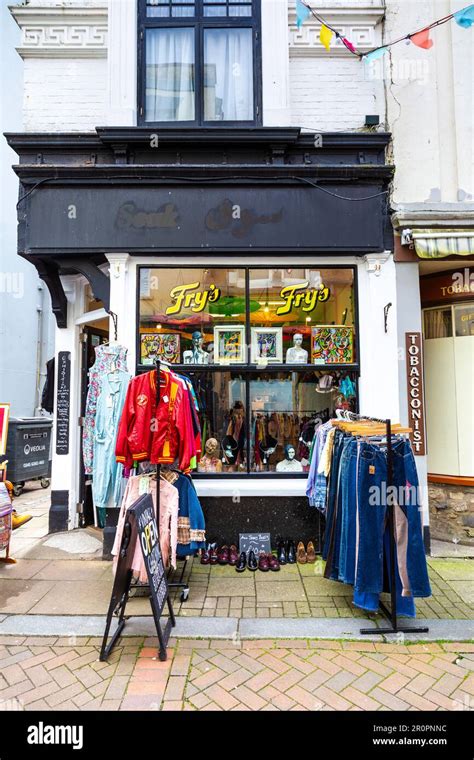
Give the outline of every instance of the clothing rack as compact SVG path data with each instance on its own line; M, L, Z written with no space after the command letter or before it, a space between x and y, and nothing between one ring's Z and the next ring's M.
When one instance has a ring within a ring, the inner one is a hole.
M379 602L380 609L391 624L391 628L364 628L359 630L362 635L371 635L376 634L381 635L399 633L425 633L429 631L429 627L411 627L400 625L398 621L397 611L396 566L395 562L396 558L395 525L394 504L389 499L387 505L390 537L389 544L390 550L389 563L391 610L389 610L383 602ZM345 412L345 421L352 421L363 420L380 423L386 427L387 449L387 484L386 493L390 494L393 483L393 461L392 438L392 420L378 418L349 412Z
M180 581L168 583L168 588L181 588L182 590L180 600L183 602L187 601L189 596L189 585L184 579L188 558L184 556L182 569L179 580ZM157 464L156 469L156 507L157 517L156 515L158 530L160 523L160 482L161 464ZM160 399L160 367L161 363L159 358L155 358L155 366L157 375L156 390L156 409L158 410Z

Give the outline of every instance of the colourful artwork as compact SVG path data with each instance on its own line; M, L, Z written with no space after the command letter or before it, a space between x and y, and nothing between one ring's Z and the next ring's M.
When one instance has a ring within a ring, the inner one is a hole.
M230 326L216 326L214 329L214 360L216 364L243 363L245 360L245 326Z
M153 334L145 333L140 335L141 353L141 363L144 365L153 365L157 357L162 361L172 364L180 363L180 338L179 334L162 333L163 334Z
M251 328L252 361L258 363L281 363L283 359L282 352L282 327L273 327L271 328Z
M330 364L339 363L344 364L353 362L353 328L339 325L324 326L312 327L312 360L313 364Z

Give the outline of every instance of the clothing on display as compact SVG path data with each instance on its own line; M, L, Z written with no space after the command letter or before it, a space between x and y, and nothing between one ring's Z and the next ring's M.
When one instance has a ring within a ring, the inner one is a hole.
M177 488L166 480L160 478L159 540L163 562L166 568L170 563L172 567L176 567L176 553L178 537L179 493ZM127 511L142 494L151 493L156 514L157 510L156 475L134 475L129 478L120 511L112 553L114 557L113 567L115 573L117 566L126 514ZM147 582L147 574L140 545L137 541L133 557L132 566L133 572L140 582Z
M127 349L120 345L112 345L102 344L95 347L95 361L88 374L89 381L84 418L83 435L83 457L85 474L92 474L93 468L94 444L94 430L98 399L100 394L102 379L106 374L115 370L127 373Z
M177 460L179 469L185 472L197 466L197 458L201 451L201 438L195 398L190 390L188 380L173 372L166 365L160 365L160 374L159 401L157 405L157 370L138 375L130 381L119 427L116 450L117 461L129 466L136 462L147 460L154 464L172 464Z
M128 373L117 370L105 373L101 380L100 391L97 400L93 444L93 470L92 489L94 504L97 509L104 510L113 495L113 506L118 507L120 503L123 465L116 462L115 451L119 420L123 407L130 377Z
M351 431L351 423L331 420L316 431L306 492L311 506L318 508L326 515L326 526L322 555L326 562L325 577L352 585L354 589L353 604L369 611L377 610L381 593L390 590L390 533L388 509L393 507L394 524L395 578L398 614L416 616L414 598L431 596L423 538L420 497L415 460L410 441L398 433L391 436L392 458L392 477L389 484L386 437L371 435L369 426L366 433L361 433L360 423L356 431Z

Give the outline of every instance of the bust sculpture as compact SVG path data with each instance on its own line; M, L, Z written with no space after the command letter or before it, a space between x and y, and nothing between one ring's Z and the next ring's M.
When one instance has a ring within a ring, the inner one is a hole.
M183 364L208 364L209 360L209 353L203 349L203 335L199 330L192 333L192 349L183 352Z
M277 463L276 468L276 472L303 472L303 467L302 463L295 458L296 454L295 448L291 445L285 445L285 459Z
M308 363L308 353L302 346L303 339L303 335L299 333L295 333L293 337L293 346L288 349L286 353L286 363L293 364L299 363L306 364Z

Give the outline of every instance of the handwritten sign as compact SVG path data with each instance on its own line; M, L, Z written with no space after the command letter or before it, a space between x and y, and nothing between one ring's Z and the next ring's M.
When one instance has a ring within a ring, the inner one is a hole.
M257 558L261 552L268 554L271 552L271 538L270 533L249 533L245 534L239 534L239 544L240 552L244 552L248 555L250 551L254 552Z
M149 582L151 595L150 600L156 625L158 626L164 605L168 598L168 588L165 570L161 554L157 524L151 495L148 494L141 498L132 509L137 527L137 534Z
M411 440L415 456L424 456L426 452L425 423L424 416L423 375L422 348L422 344L421 333L417 332L406 333L406 349L407 383L408 403L409 425L412 429Z
M70 409L70 384L71 362L71 356L70 352L64 351L60 351L58 355L57 399L56 408L56 455L67 455L69 451Z
M127 511L124 524L111 598L108 611L100 656L101 661L107 660L125 625L127 619L125 615L133 573L132 567L137 540L139 541L148 577L150 590L150 602L159 642L158 656L161 661L165 661L167 657L167 646L171 630L176 622L170 598L165 569L161 554L158 531L152 497L148 492L140 497ZM161 615L166 602L168 606L169 617L163 630L161 626ZM109 634L114 616L118 618L116 628L109 643Z

